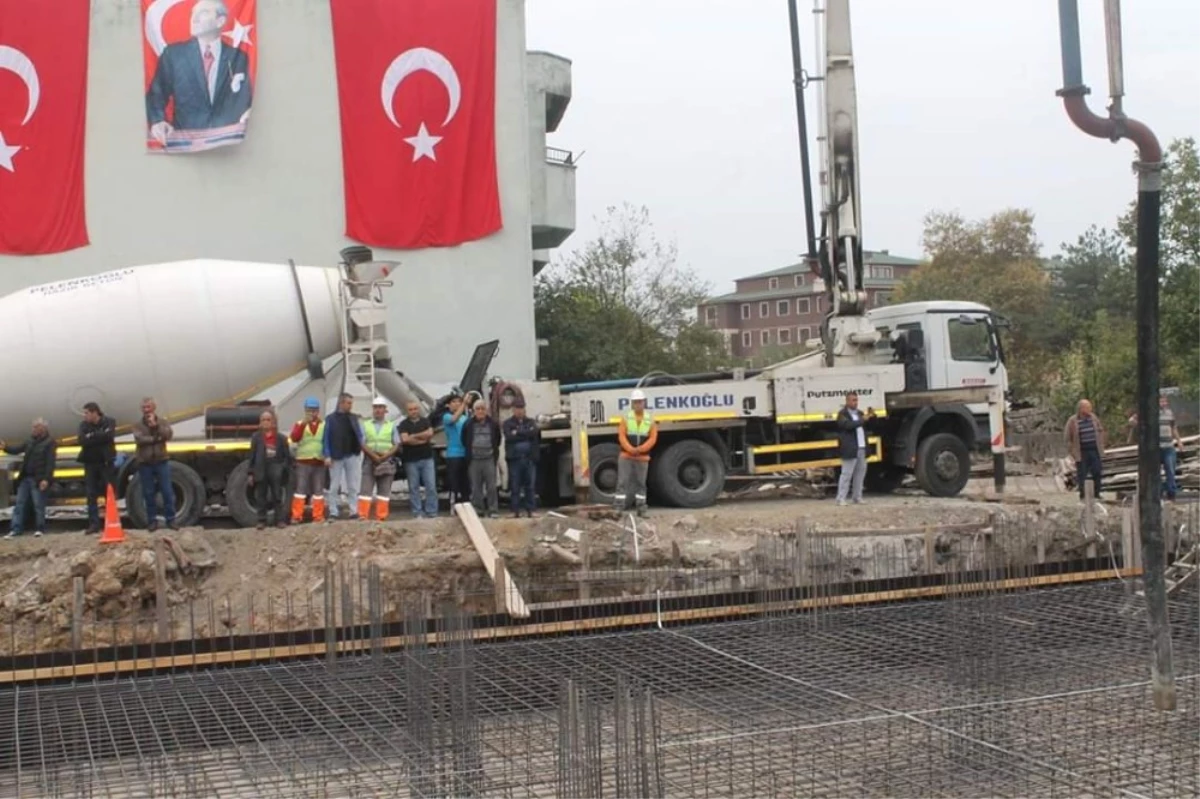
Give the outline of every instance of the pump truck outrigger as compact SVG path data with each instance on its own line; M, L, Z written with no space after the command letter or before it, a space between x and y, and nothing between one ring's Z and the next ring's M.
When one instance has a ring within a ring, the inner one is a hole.
M741 370L688 377L660 376L563 387L561 392L536 392L547 399L559 393L558 428L545 431L542 438L560 451L541 462L557 464L557 495L608 503L615 489L617 456L616 425L627 406L630 388L642 389L661 429L650 469L649 484L654 501L684 507L711 505L731 477L759 479L793 475L807 469L838 467L836 415L851 390L877 412L868 437L868 490L890 491L912 472L925 492L942 498L959 494L968 482L971 451L992 450L997 493L1004 489L1004 415L1008 381L999 330L1005 323L982 304L952 301L906 303L869 310L864 283L856 96L848 0L830 0L823 9L818 3L818 50L824 58L824 76L816 80L820 106L821 234L819 253L814 252L810 189L805 181L810 267L822 285L829 311L821 325L820 348L754 373ZM795 14L792 6L793 50L798 79L797 102L805 173L808 169Z

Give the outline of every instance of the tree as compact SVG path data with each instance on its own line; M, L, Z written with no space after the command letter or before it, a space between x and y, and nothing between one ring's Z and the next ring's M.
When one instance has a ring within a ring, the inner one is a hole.
M1034 215L1025 209L1007 209L982 220L966 221L957 213L933 212L926 216L923 244L928 259L899 287L897 300L902 301L927 300L954 300L979 302L1011 320L1013 328L1007 347L1007 360L1012 382L1018 394L1038 391L1053 371L1052 359L1044 344L1053 328L1047 313L1051 300L1050 279L1040 260L1040 247L1033 228Z
M1173 140L1165 150L1161 202L1162 212L1160 254L1160 341L1163 384L1179 383L1192 398L1200 394L1200 293L1200 157L1194 137ZM1131 250L1136 251L1136 203L1133 203L1117 225ZM1125 269L1124 282L1131 315L1134 293L1134 270L1131 262Z
M710 288L689 268L678 265L675 245L659 242L645 208L626 206L608 208L598 236L582 248L546 269L535 282L535 320L539 337L549 341L540 358L543 376L568 382L640 376L655 370L677 373L709 370L727 358L721 335L695 320L695 307L710 294Z

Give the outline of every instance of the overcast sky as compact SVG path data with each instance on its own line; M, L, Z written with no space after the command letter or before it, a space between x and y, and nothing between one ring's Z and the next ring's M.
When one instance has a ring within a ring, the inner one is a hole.
M561 250L579 247L591 237L606 206L626 201L647 205L660 236L677 241L680 257L720 291L730 291L733 277L790 263L804 250L803 209L786 0L527 0L527 46L564 55L573 60L573 99L552 144L585 153L577 174L578 229ZM956 210L973 219L1013 205L1033 209L1043 250L1049 255L1093 223L1110 225L1134 195L1133 145L1089 138L1070 124L1055 93L1062 81L1056 3L1051 0L851 0L858 91L864 246L919 258L923 215L933 209ZM1174 137L1200 136L1200 3L1196 0L1127 0L1123 5L1126 112L1150 125L1164 145ZM1107 92L1101 0L1080 0L1085 81L1092 87L1091 108L1103 114ZM800 0L802 57L809 68L814 66L811 0ZM810 141L816 132L815 92L809 91Z

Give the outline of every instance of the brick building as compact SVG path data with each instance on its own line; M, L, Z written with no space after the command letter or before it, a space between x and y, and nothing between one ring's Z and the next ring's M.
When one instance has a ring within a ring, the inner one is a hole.
M811 339L818 339L821 318L828 310L822 281L811 273L805 264L798 263L736 279L734 292L709 299L698 307L698 317L704 324L721 332L732 355L749 359L766 351L777 352L781 349L797 348ZM887 304L895 287L919 265L920 261L891 255L886 249L878 252L865 251L865 282L871 308Z

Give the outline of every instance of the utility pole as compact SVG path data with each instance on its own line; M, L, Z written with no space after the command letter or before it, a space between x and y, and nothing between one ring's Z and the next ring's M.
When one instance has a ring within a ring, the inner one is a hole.
M1158 710L1175 710L1177 703L1165 582L1165 549L1162 523L1158 393L1159 389L1159 253L1162 149L1153 132L1144 124L1126 116L1121 105L1124 94L1119 0L1105 0L1104 5L1110 104L1107 118L1095 114L1086 105L1087 86L1083 84L1077 0L1059 0L1060 34L1062 54L1063 87L1058 91L1070 120L1086 134L1115 141L1125 138L1138 147L1138 159L1133 165L1138 178L1136 226L1137 402L1138 430L1138 504L1142 543L1144 590L1151 643L1151 675L1154 704Z

